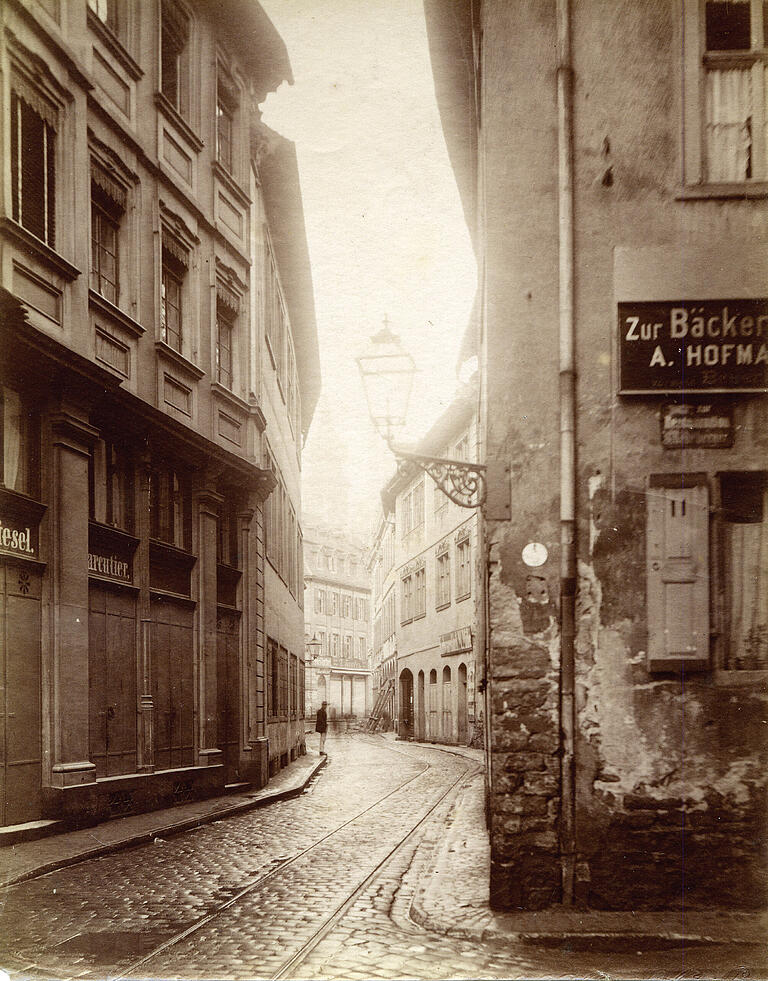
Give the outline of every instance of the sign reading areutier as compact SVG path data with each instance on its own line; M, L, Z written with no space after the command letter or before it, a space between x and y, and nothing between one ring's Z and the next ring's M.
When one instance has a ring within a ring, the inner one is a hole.
M768 298L699 300L618 303L620 369L620 394L643 394L669 392L763 392L768 386Z

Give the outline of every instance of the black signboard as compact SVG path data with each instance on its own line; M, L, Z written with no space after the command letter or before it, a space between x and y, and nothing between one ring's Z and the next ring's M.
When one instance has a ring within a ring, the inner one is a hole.
M620 362L620 394L642 394L672 392L762 392L768 388L768 298L699 301L695 300L623 303L618 304L618 319Z
M661 416L661 442L664 447L673 449L690 448L727 448L733 446L734 433L731 407L714 405L710 403L665 404Z

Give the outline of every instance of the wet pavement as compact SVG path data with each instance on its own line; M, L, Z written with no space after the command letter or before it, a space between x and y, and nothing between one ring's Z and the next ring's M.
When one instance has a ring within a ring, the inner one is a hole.
M718 944L693 936L682 946L672 918L662 936L663 920L639 917L633 937L610 914L591 921L590 929L552 931L549 921L494 916L487 906L487 839L483 829L481 756L476 752L455 753L360 734L328 738L329 764L308 781L302 795L218 819L201 827L91 859L0 890L0 966L14 978L344 978L407 978L668 977L767 978L765 945L755 942L754 919L703 916L697 924L711 927Z

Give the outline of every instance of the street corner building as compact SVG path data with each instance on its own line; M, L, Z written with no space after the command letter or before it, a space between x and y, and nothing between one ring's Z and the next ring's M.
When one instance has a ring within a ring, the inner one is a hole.
M479 519L476 509L465 509L450 499L437 481L415 463L406 463L387 483L381 492L382 506L369 558L374 598L374 695L373 726L396 724L398 738L423 742L482 746L482 695L479 690L483 672L478 670L481 637L476 628L477 570ZM462 461L477 460L477 388L468 385L453 401L419 444L419 453Z
M229 785L264 785L270 773L304 751L299 453L319 394L319 370L311 283L294 147L261 124L258 104L291 73L284 45L258 3L7 0L1 12L2 141L1 274L0 665L4 735L0 751L0 827L65 820L78 825L221 792Z
M766 904L766 682L768 678L768 317L766 13L762 2L541 0L424 1L441 118L481 268L482 433L487 475L489 737L490 741L491 903L498 908L535 909L562 902L604 909L761 908Z
M371 590L366 564L366 551L362 543L346 529L315 521L308 523L304 530L305 630L306 641L315 643L316 653L306 668L306 714L313 717L325 700L333 728L357 727L369 716L371 708Z

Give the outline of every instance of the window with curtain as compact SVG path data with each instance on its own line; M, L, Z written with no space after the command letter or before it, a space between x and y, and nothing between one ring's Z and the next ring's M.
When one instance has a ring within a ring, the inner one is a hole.
M761 0L708 0L705 4L705 31L704 81L705 103L704 141L706 180L715 183L729 183L768 179L768 134L766 128L768 92L766 69L766 54L767 5Z
M10 125L11 175L11 199L13 219L52 248L55 247L55 226L56 196L55 191L56 111L33 87L20 79L12 81Z
M0 455L0 484L7 489L30 495L37 492L37 424L36 417L30 406L21 394L9 388L0 385L0 433L2 437L2 451Z
M721 475L722 554L723 566L725 633L726 637L723 668L730 670L768 670L768 474L761 472L741 472Z
M190 25L188 16L174 0L162 0L161 17L161 90L163 94L182 117L189 118L189 53Z

